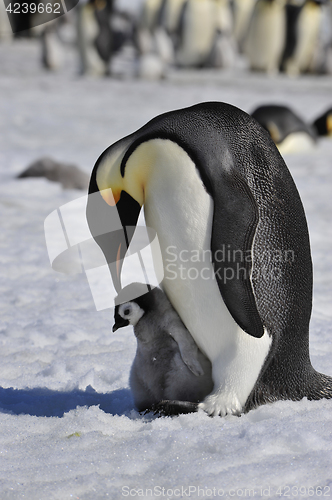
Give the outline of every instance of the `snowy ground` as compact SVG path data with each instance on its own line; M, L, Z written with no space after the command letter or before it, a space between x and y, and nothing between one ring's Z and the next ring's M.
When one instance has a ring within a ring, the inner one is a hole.
M70 70L54 77L43 73L38 66L38 50L34 43L25 41L12 45L0 45L0 147L1 205L0 267L1 271L0 364L0 499L94 499L135 497L154 498L315 498L332 497L332 401L281 402L259 408L241 417L209 418L204 412L172 418L141 416L134 410L128 386L128 374L135 351L135 340L130 328L111 333L112 313L110 309L97 312L84 274L69 276L56 273L50 268L43 231L44 218L53 210L83 194L77 191L63 191L59 186L42 179L15 180L15 176L33 160L44 155L75 163L89 173L100 153L111 143L134 130L158 113L206 100L220 100L236 105L249 112L258 104L270 101L289 104L305 118L311 120L332 104L331 79L306 77L299 80L214 72L173 74L160 84L136 81L80 79ZM312 360L316 369L332 375L332 231L331 220L332 198L332 141L322 140L311 154L289 156L286 160L298 186L308 218L314 265L314 304L310 338Z

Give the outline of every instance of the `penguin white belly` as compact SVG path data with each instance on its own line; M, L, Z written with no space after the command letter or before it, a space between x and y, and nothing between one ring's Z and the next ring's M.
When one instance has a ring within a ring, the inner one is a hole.
M192 66L204 64L211 52L215 35L216 21L216 7L214 2L210 0L203 2L199 0L190 0L185 16L183 38L182 44L177 55L177 61L180 66Z
M303 153L312 151L315 147L315 143L314 139L305 132L297 132L291 134L284 139L281 144L277 144L278 149L282 155L286 154L299 153Z
M280 61L284 47L284 43L286 26L286 20L284 8L285 1L281 0L272 2L267 2L264 0L260 0L256 5L250 26L245 46L245 51L250 63L251 69L271 73L278 72Z
M214 390L200 405L210 415L236 413L241 411L257 379L270 348L271 340L266 331L261 339L252 337L241 329L230 314L223 301L214 275L210 245L211 240L213 209L213 200L206 191L194 163L181 147L170 140L154 139L140 145L134 155L141 154L147 165L151 161L155 165L145 192L145 212L146 224L157 231L164 262L165 277L163 283L164 290L199 347L212 362L213 370Z
M297 33L297 42L295 52L286 65L286 70L288 74L297 76L299 73L312 70L312 65L314 61L315 53L319 45L319 34L321 29L322 13L322 7L313 3L307 3L302 10L299 19Z

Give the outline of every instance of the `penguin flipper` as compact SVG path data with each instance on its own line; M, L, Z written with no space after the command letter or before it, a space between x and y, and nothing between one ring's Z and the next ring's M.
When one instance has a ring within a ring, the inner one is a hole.
M187 367L195 376L200 376L204 375L204 371L199 361L198 356L199 352L197 346L194 341L192 337L186 328L180 320L171 322L169 333L178 345L180 353L182 360Z
M253 265L253 256L252 249L255 232L258 224L259 217L257 205L248 185L239 173L231 167L222 176L220 186L216 186L218 194L214 200L214 213L211 246L215 276L224 302L237 324L246 332L255 338L261 338L265 332L257 307L251 280Z

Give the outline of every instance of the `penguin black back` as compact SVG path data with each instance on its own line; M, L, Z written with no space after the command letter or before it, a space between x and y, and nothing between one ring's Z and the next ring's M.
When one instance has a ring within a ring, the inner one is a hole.
M281 105L263 105L254 110L250 115L259 122L270 134L273 140L276 144L280 144L287 137L291 134L299 132L304 132L314 140L316 139L315 130L301 118L292 110L289 107Z

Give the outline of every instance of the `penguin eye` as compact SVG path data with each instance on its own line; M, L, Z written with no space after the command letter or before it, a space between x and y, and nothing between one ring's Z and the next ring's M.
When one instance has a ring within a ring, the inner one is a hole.
M130 304L126 304L121 308L120 313L123 318L128 318L132 313L132 306Z

